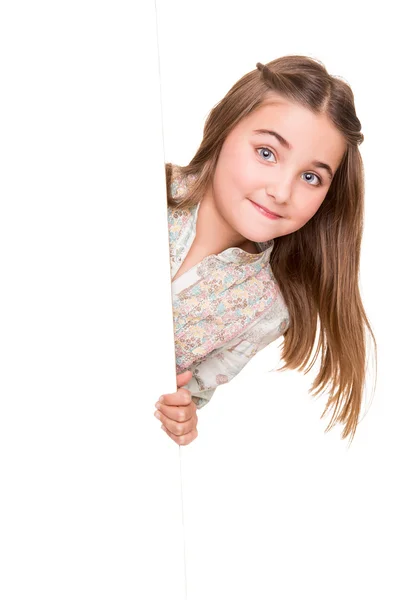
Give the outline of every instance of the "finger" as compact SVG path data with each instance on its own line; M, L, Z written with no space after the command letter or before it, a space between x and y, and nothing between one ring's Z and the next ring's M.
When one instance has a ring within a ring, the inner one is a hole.
M173 406L187 406L192 402L192 398L191 393L188 389L184 388L180 388L175 392L171 394L163 394L163 399L159 400L160 404L168 405Z
M160 412L167 417L177 422L184 422L192 418L197 413L197 408L196 404L192 401L189 405L179 406L171 406L161 403L157 403L156 407L158 410Z
M164 394L159 398L158 402L173 405L189 404L191 400L191 392L182 386L186 385L190 381L192 374L189 370L177 376L177 391L170 394ZM183 396L180 391L183 390ZM176 396L179 391L180 395Z
M168 430L170 432L178 436L182 436L185 435L195 428L197 424L197 418L193 417L188 420L184 422L178 422L171 419L160 413L158 417L160 421Z
M177 381L177 387L181 387L185 385L189 382L192 377L192 372L190 371L186 371L184 372L179 374L176 379Z
M183 436L177 436L170 432L163 425L162 428L170 438L174 441L179 445L187 445L197 438L198 434L197 430L196 429L187 434Z

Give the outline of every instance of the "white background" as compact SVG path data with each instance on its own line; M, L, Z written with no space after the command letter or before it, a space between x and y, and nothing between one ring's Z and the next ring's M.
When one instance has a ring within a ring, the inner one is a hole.
M250 0L244 4L159 0L157 6L161 77L161 107L155 5L151 2L108 2L31 3L16 1L1 4L0 24L0 597L5 600L33 598L138 598L142 599L299 598L398 598L399 531L397 478L399 449L397 279L399 198L395 142L399 137L393 4L382 1L377 14L362 3L263 3ZM270 373L279 362L279 340L254 358L231 383L218 389L209 405L199 411L199 437L181 450L161 431L153 413L158 395L174 391L175 373L163 159L186 165L198 147L206 114L239 77L261 63L289 53L306 54L322 60L330 73L344 77L352 86L365 140L361 147L366 169L366 211L361 270L362 298L378 341L378 381L375 396L349 450L338 429L323 433L329 420L319 420L325 403L307 394L313 378L295 373ZM181 466L184 512L181 505Z
M351 85L365 140L361 147L366 173L366 211L361 263L361 293L379 346L377 390L371 404L372 380L368 383L362 419L352 445L340 439L340 427L324 433L330 419L321 420L325 398L314 400L308 393L316 369L310 374L269 372L279 364L279 340L256 356L232 382L218 388L209 404L199 411L199 436L191 446L183 448L184 490L188 593L189 600L230 598L319 599L400 598L398 567L400 563L397 472L400 443L397 431L399 422L398 345L398 244L399 202L397 142L399 137L397 73L393 8L389 2L380 3L378 11L360 2L250 2L236 3L158 0L163 119L166 160L187 165L201 142L204 123L209 111L241 76L263 63L286 54L305 54L321 60L331 74L341 76Z

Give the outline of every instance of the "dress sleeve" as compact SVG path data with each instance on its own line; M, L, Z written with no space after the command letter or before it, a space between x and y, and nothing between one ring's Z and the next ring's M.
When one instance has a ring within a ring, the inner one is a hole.
M189 383L183 386L191 391L193 400L199 409L206 405L210 400L218 386L225 384L233 379L257 353L282 335L287 328L289 323L288 319L277 318L271 322L271 318L258 321L240 335L222 347L215 350L201 360L192 364L189 368L193 375Z
M199 409L206 405L210 400L218 386L229 382L233 377L239 373L248 361L256 352L252 344L248 344L236 340L235 344L229 344L222 348L215 350L200 361L192 364L189 368L193 375L189 383L184 386L191 391L193 400ZM251 356L246 351L251 353Z

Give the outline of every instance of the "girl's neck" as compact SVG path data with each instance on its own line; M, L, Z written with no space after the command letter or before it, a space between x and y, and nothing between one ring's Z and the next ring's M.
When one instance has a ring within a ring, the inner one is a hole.
M206 193L201 202L198 211L196 225L196 246L203 249L209 255L214 254L218 254L229 248L236 247L241 248L249 252L254 253L258 252L257 248L254 243L248 240L232 229L229 225L218 212L216 208L211 195Z

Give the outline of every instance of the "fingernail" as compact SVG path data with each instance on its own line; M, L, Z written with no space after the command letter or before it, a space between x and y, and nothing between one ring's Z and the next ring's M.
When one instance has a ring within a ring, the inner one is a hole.
M160 401L159 403L158 401L155 405L156 408L159 409L161 405Z
M166 429L164 425L161 425L161 429L165 431L166 433Z
M159 402L163 402L164 398L163 394L162 396L159 397Z
M155 417L160 420L161 419L161 415L159 411L156 411L154 414Z

